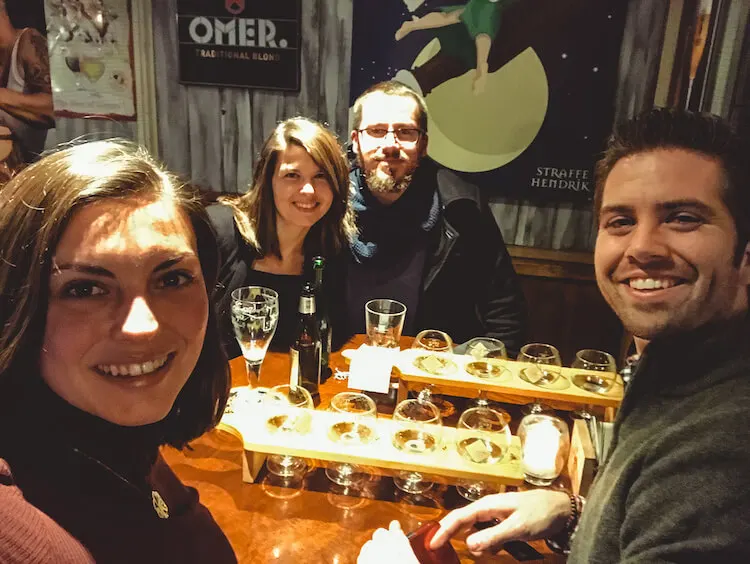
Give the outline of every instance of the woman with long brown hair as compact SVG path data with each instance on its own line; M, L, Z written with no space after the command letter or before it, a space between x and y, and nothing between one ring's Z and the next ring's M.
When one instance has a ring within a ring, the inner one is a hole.
M299 294L303 282L311 276L311 259L318 254L326 258L325 293L332 296L336 293L335 285L342 277L338 265L339 254L348 249L348 241L355 231L354 219L348 198L348 166L341 147L333 134L320 123L303 117L296 117L280 122L265 142L255 167L254 180L248 192L240 197L225 197L208 210L219 240L222 261L216 297L226 348L230 357L239 355L240 351L232 332L230 313L231 291L239 287L253 285L269 287L279 294L279 322L271 347L280 350L287 350L293 338ZM344 324L337 321L341 313L333 306L331 312L334 342L337 344L347 337L341 331Z
M31 554L40 562L85 562L85 557L70 539L71 535L99 562L236 562L231 546L192 488L185 487L158 453L162 444L180 448L213 427L222 415L229 391L229 374L208 294L217 273L215 238L199 200L141 149L125 142L99 141L69 148L49 155L23 170L0 190L0 460L0 507L11 498L17 508L11 516L0 514L0 562L28 562Z

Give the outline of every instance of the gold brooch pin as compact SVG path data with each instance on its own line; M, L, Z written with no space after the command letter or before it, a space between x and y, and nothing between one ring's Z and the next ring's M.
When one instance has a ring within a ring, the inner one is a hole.
M169 510L167 505L161 495L156 491L152 490L151 494L153 507L158 517L162 519L166 519L169 518Z

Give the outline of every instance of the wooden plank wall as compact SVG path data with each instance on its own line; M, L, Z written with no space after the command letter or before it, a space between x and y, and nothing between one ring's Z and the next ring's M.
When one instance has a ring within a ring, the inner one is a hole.
M303 0L302 86L299 95L225 88L183 86L178 83L176 0L152 0L159 143L159 154L169 167L207 189L224 192L244 192L251 179L253 163L263 141L280 119L300 114L326 122L345 142L348 137L349 68L352 38L351 28L353 0ZM629 11L620 62L620 79L616 108L617 118L634 114L652 103L669 0L629 0ZM595 234L590 208L561 204L541 206L529 201L495 198L491 204L507 244L550 249L587 250L592 248ZM82 136L114 135L135 138L135 125L93 120L60 119L50 141L64 141Z
M103 139L115 137L136 140L136 122L121 122L109 120L73 118L56 118L56 126L48 132L45 147L51 149L70 141Z
M251 179L253 162L263 142L279 120L296 115L303 115L320 120L340 134L346 134L348 115L348 91L351 42L352 0L303 0L302 17L302 77L300 94L277 93L228 88L185 86L178 83L176 8L176 0L152 0L156 58L158 124L160 153L167 165L207 189L225 192L244 192Z

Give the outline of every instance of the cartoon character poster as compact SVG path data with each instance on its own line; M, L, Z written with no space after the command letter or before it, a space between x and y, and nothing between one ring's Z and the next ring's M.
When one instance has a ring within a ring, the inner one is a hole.
M490 195L559 201L586 201L593 196L593 165L612 126L618 60L627 3L615 0L380 0L376 2L356 1L354 7L351 101L373 83L394 78L412 87L425 97L430 113L428 154L440 164L464 173Z

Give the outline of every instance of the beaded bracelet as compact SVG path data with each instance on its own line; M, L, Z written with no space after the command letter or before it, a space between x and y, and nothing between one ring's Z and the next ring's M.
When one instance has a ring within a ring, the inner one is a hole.
M570 551L570 546L578 525L579 520L585 504L585 499L575 494L569 493L569 498L571 511L566 521L564 528L558 534L550 538L544 540L549 548L555 552L562 554L568 554Z

